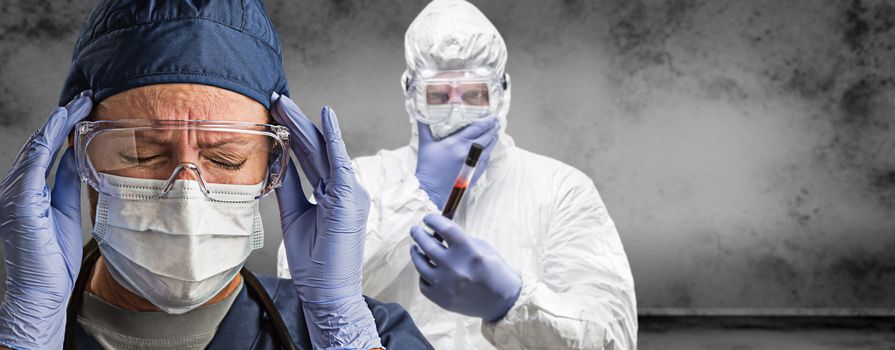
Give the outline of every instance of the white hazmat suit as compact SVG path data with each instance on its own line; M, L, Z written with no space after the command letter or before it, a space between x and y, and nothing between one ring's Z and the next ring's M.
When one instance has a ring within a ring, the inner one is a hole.
M410 145L394 150L382 150L375 155L354 159L355 172L372 198L364 255L364 293L376 299L403 304L435 349L635 349L637 336L636 300L630 268L615 226L593 182L582 172L561 162L520 149L506 133L508 108L503 108L498 116L501 126L499 141L483 174L467 192L454 218L465 232L491 244L521 277L522 287L519 297L503 319L492 323L443 310L420 293L419 278L408 252L413 242L409 233L411 226L421 224L424 214L440 212L421 188L415 175L418 142L416 120L411 117L412 135ZM436 0L429 4L410 25L405 37L405 52L409 75L427 71L466 69L489 69L503 75L507 54L504 41L493 25L477 8L462 0ZM288 277L288 265L281 245L278 267L281 276ZM505 91L504 102L509 105L510 91Z

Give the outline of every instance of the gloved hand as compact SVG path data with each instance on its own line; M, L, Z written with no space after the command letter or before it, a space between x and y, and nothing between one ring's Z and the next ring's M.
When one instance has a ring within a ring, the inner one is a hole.
M411 247L411 256L413 264L420 275L420 288L423 295L441 307L447 310L493 322L503 318L515 302L521 291L521 279L489 244L479 239L467 236L460 227L450 220L440 215L429 214L424 217L424 223L443 237L448 246L446 247L419 226L414 226L411 230L411 235L419 247Z
M478 165L472 180L473 184L487 166L491 152L497 143L499 130L499 124L496 118L490 117L472 123L455 133L440 140L435 140L432 135L429 126L423 123L418 123L419 146L416 174L421 187L438 208L442 209L446 203L458 174L468 153L472 143L478 143L485 147L480 157Z
M6 272L6 297L0 309L0 345L17 349L58 349L62 347L67 304L80 268L82 249L82 238L80 204L80 184L73 149L69 148L62 157L51 194L45 182L57 153L76 123L86 117L93 108L92 93L86 90L64 107L56 108L45 125L33 134L20 151L9 172L0 185L0 232L4 245Z
M331 108L325 107L321 113L323 135L288 97L275 95L272 116L277 122L289 128L291 135L290 146L312 186L317 205L310 204L302 191L300 179L294 164L290 162L282 187L276 191L281 214L284 244L292 278L302 300L306 319L313 325L309 331L315 349L351 348L368 349L381 346L374 319L362 295L362 265L365 227L370 204L369 195L356 179L335 115Z

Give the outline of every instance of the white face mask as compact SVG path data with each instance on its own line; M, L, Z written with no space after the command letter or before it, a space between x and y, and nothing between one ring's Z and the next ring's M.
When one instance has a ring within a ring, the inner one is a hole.
M434 138L439 140L450 135L477 120L485 118L489 116L490 108L487 106L471 106L467 105L461 106L456 106L453 104L445 104L441 105L431 105L427 106L427 116L432 119L442 119L443 121L436 123L428 124Z
M162 199L150 194L167 181L121 177L103 174L105 192L115 195L100 194L96 210L96 219L93 234L114 278L132 292L143 297L163 311L172 314L184 313L204 304L229 284L241 268L251 251L263 246L263 229L258 200L254 199L261 192L263 184L251 185L231 185L207 184L208 190L224 201L213 201L207 198L196 181L176 180L171 190Z

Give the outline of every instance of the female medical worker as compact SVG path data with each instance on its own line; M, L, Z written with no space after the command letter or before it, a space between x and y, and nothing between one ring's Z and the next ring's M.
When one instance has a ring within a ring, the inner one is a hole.
M5 245L6 293L0 312L0 346L17 349L104 348L200 349L389 348L417 349L430 347L401 307L365 299L361 293L363 236L369 205L368 195L354 178L335 114L329 107L322 111L322 133L289 98L278 37L260 0L182 1L100 1L83 27L59 104L43 127L30 137L0 185L0 237ZM264 234L260 218L260 197L276 192L294 278L284 279L256 275L243 268L249 254L262 245ZM82 255L81 180L87 183L94 220L93 238ZM74 147L64 151L51 193L45 180L56 154L72 130L75 135ZM310 204L302 192L297 169L288 159L293 152L316 191L317 205Z

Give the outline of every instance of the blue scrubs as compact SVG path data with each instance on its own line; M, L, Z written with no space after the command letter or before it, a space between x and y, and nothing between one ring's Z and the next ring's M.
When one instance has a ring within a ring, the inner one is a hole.
M248 286L244 286L219 327L217 332L207 349L281 349L271 323L259 303L248 295ZM390 349L433 349L418 329L409 315L400 305L392 303L383 303L367 297L366 301L373 314L383 345ZM255 275L274 303L288 329L293 342L298 349L312 349L298 293L291 280L267 276ZM102 346L78 324L75 335L75 349L101 350Z

